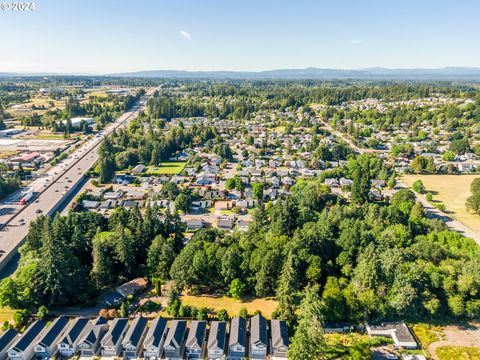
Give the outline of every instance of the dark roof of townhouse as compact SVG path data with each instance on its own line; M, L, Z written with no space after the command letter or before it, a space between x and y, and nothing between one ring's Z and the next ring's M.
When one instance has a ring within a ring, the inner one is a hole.
M11 329L7 329L0 337L0 352L5 350L6 348L18 334L19 333L15 330L10 328Z
M186 321L184 320L174 320L171 324L169 331L165 340L165 346L169 345L174 347L178 349L181 345L185 336L186 328Z
M251 318L250 323L250 344L263 344L268 345L267 323L266 319L260 314L258 314Z
M128 319L124 318L117 318L115 319L114 319L112 324L108 332L102 340L102 345L105 344L113 344L113 345L117 344L120 339L121 341L121 337L123 332L128 326Z
M82 318L80 317L73 320L71 325L63 337L60 341L62 343L72 344L75 343L84 330L85 328L89 323L89 319L87 318Z
M69 319L65 316L60 316L54 320L46 332L40 339L38 343L46 347L50 346L66 327Z
M246 319L242 317L236 317L232 319L230 327L230 333L229 346L236 345L234 344L239 344L245 347L246 343Z
M226 335L226 322L222 321L213 321L210 327L210 331L208 339L207 346L208 349L217 348L224 349L225 345Z
M156 347L159 347L164 334L166 329L167 322L164 318L160 317L157 318L153 320L147 333L144 342L144 346L148 346L152 345Z
M18 352L22 352L28 348L31 344L43 330L46 324L41 320L37 320L28 327L26 331L22 334L21 338L15 342L12 348L16 349Z
M289 342L289 337L287 327L285 321L281 320L273 319L271 322L272 344L275 347L287 346L288 348Z
M135 346L138 346L142 336L146 328L148 323L147 319L141 316L134 318L124 338L123 343L124 344L130 343L131 344Z
M93 322L90 329L84 337L82 341L91 344L95 344L100 334L100 329L101 331L102 326L107 325L108 327L108 322L106 318L102 317L97 317Z
M192 321L191 324L189 333L187 338L186 345L187 347L197 349L201 349L204 341L206 328L206 321Z

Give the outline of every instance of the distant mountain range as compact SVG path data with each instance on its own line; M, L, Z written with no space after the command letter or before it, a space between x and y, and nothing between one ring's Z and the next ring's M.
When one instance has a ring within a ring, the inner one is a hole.
M284 69L261 71L256 72L250 71L192 71L170 70L153 70L123 73L116 73L100 75L89 75L92 76L101 76L135 78L155 78L178 79L289 79L338 80L354 79L363 80L470 80L476 81L480 80L480 68L458 67L448 67L432 69L425 68L405 69L394 69L379 67L351 70L317 68L312 67L303 69ZM43 76L90 76L87 74L80 74L30 73L5 73L0 72L0 77Z

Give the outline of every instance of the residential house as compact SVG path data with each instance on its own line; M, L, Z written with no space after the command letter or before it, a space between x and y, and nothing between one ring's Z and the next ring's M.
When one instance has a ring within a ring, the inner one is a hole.
M104 193L104 199L109 200L116 200L120 199L123 195L123 191L119 190L115 190L117 191L112 191Z
M252 222L251 220L239 219L238 220L236 224L237 229L244 231L248 230L249 227Z
M133 173L139 174L145 172L146 168L146 166L142 164L139 164L135 166L132 170Z
M147 330L147 324L148 322L146 318L139 316L134 319L131 324L122 342L123 354L124 358L135 358L139 357L142 353L143 348L142 347L143 343Z
M5 331L1 336L0 334L0 360L5 360L7 357L7 352L10 347L17 339L18 332L11 328Z
M164 345L164 355L165 359L172 360L178 360L183 359L185 343L186 332L187 328L185 320L173 320L170 327L165 340Z
M230 335L228 347L228 360L241 360L245 359L246 355L246 319L242 317L236 317L232 319L230 326Z
M167 327L167 322L163 317L158 317L152 321L146 335L143 343L144 353L144 357L148 359L160 359L162 353Z
M109 356L116 357L120 355L122 348L122 341L126 332L128 328L128 319L124 318L115 318L112 322L108 331L100 342L101 346L101 352L102 356Z
M54 320L44 333L38 340L35 344L34 349L36 356L42 358L48 358L52 357L57 354L58 348L58 342L63 335L67 328L68 323L69 319L65 316L60 316Z
M393 341L396 346L410 349L414 349L418 347L418 344L412 334L410 330L404 322L400 321L401 322L390 322L373 325L366 323L366 330L369 336L384 336L391 337Z
M251 359L265 359L267 354L268 345L267 322L265 318L260 314L258 314L251 318L250 323L250 342L249 351Z
M234 221L232 218L225 216L220 217L216 218L215 223L217 228L220 229L225 230L229 230L233 229L234 225Z
M289 339L287 326L285 321L281 320L273 319L271 322L271 357L274 359L287 359L287 355L289 344Z
M215 208L215 210L230 210L232 209L234 205L233 201L216 201L214 206Z
M100 343L103 337L107 331L109 327L108 323L106 319L102 317L98 317L92 322L87 325L84 333L81 339L78 344L78 348L80 352L80 356L86 357L90 357L97 356L99 352L100 348Z
M325 186L326 185L329 187L338 187L340 183L339 182L337 179L333 178L326 178L324 182L325 182Z
M76 354L78 349L78 344L81 338L88 327L90 319L86 318L79 317L73 320L72 320L70 325L65 332L62 338L58 342L58 348L60 355L66 357L70 357Z
M29 326L23 334L15 340L7 352L9 360L30 360L34 355L34 346L36 342L42 335L45 327L45 323L41 320L37 320Z
M187 229L191 230L200 229L204 227L204 223L203 219L199 218L190 218L186 220L186 223Z
M204 359L204 343L206 332L206 321L192 321L185 345L185 357L188 359Z
M212 360L221 359L224 355L225 351L226 339L226 322L222 321L213 321L210 325L210 330L208 339L207 344L207 359Z

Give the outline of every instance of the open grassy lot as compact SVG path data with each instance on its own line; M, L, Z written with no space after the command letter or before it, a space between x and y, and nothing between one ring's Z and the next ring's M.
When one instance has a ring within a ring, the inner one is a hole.
M444 346L436 349L436 354L439 360L453 360L451 359L460 360L480 360L480 348L474 347L450 346Z
M199 308L204 307L213 309L217 311L223 309L227 310L230 316L237 316L241 308L245 307L249 314L253 314L256 310L260 310L265 317L270 318L271 314L277 306L277 301L265 298L263 299L256 299L245 301L241 301L226 297L196 296L185 295L181 297L182 304L187 305L194 306Z
M428 349L429 345L440 340L444 339L444 334L443 330L441 326L434 325L423 323L418 323L411 326L412 330L419 340L423 348Z
M8 308L0 308L0 323L2 323L6 321L12 321L13 319L13 315L15 311L15 310Z
M172 175L179 174L184 168L187 163L188 162L164 162L157 166L148 166L146 172L147 173L159 175Z
M421 179L427 191L432 192L434 200L438 200L444 203L447 210L453 218L461 222L475 232L480 234L480 216L470 214L466 211L465 204L466 199L471 195L470 190L470 185L474 179L480 177L480 175L407 175L403 176L401 180L410 187L416 179Z

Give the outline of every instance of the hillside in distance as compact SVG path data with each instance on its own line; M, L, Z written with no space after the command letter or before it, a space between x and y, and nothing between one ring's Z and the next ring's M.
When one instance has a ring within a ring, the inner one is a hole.
M312 67L303 69L282 69L253 72L249 71L192 71L170 70L152 70L124 73L109 74L109 76L124 77L165 78L202 79L208 78L213 79L303 79L326 80L343 79L384 80L480 80L480 68L454 67L449 67L434 69L419 68L415 69L393 69L378 67L354 70L317 68Z

